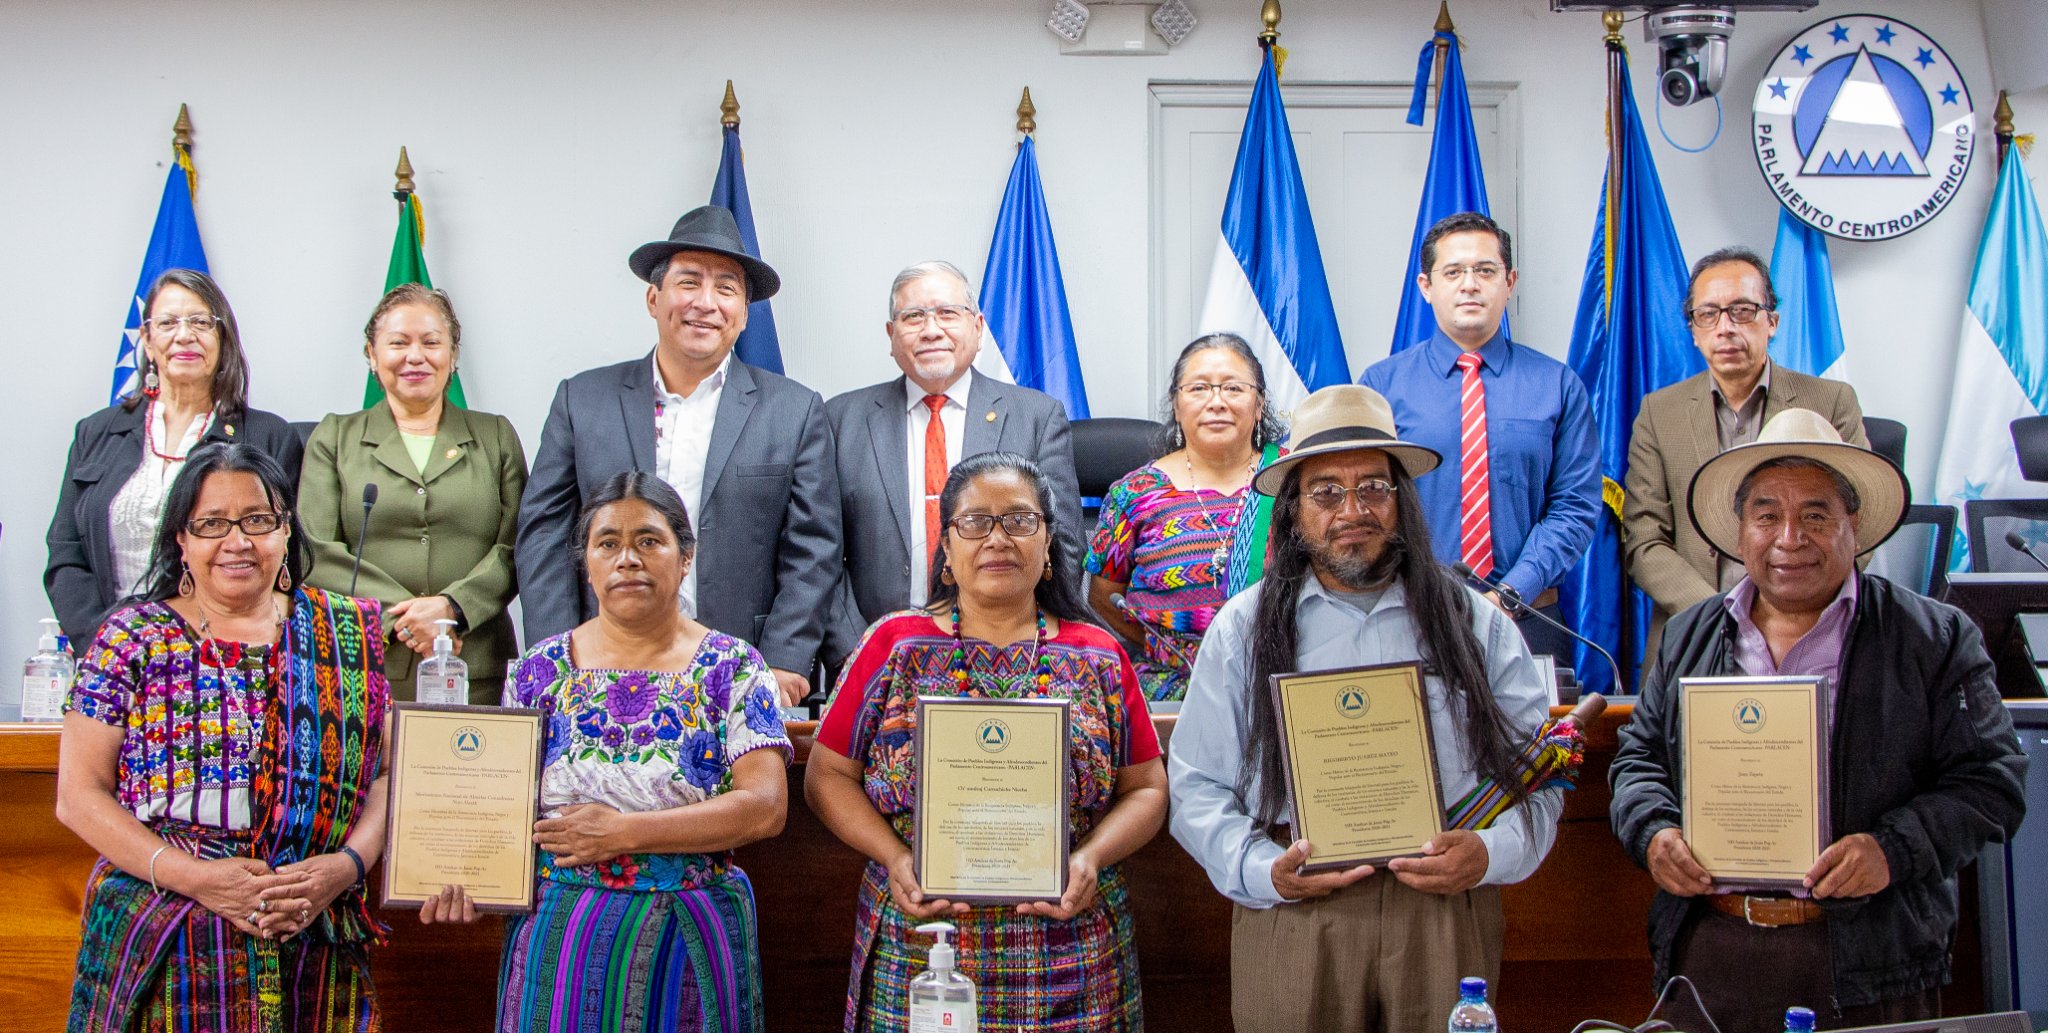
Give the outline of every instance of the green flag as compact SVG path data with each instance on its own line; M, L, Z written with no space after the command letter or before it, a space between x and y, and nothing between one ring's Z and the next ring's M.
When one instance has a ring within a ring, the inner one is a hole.
M414 283L432 287L423 252L424 227L422 205L416 193L407 193L400 204L399 220L387 273L385 292L403 284ZM385 395L373 372L367 375L363 407L368 408L382 401ZM457 371L451 378L447 392L447 400L455 406L466 408L466 401Z

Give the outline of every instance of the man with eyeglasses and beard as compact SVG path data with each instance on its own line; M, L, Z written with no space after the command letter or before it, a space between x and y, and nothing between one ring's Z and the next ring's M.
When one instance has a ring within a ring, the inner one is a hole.
M1261 468L1253 487L1275 497L1270 536L1273 554L1263 579L1220 609L1198 654L1170 753L1171 829L1233 903L1231 1001L1238 1031L1350 1031L1435 1028L1445 1025L1461 976L1498 977L1504 930L1499 888L1532 875L1554 842L1561 790L1526 791L1515 772L1518 753L1547 715L1548 692L1513 621L1437 562L1413 478L1438 466L1437 452L1399 438L1387 399L1369 388L1342 385L1317 391L1296 411L1291 451ZM1460 799L1484 777L1506 788L1512 805L1491 828L1438 834L1421 857L1304 875L1313 846L1286 833L1290 815L1278 720L1268 678L1277 674L1420 661L1443 800Z

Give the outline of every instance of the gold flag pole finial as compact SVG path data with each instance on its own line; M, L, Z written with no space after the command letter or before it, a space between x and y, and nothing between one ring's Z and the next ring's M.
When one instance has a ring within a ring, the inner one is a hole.
M1614 45L1622 45L1625 41L1620 30L1625 20L1623 12L1619 10L1611 9L1602 13L1602 22L1606 31L1605 42Z
M1261 10L1261 18L1263 29L1258 38L1261 44L1269 47L1275 44L1279 36L1278 26L1283 16L1279 0L1264 0Z
M406 147L402 145L395 172L394 196L401 200L415 192L414 169L410 162Z
M1023 88L1021 101L1016 110L1017 118L1016 126L1019 133L1030 136L1035 130L1035 118L1036 110L1031 98L1029 86Z
M737 128L740 124L739 107L732 80L728 79L726 83L724 95L720 105L721 119L721 125L728 128Z
M1444 72L1447 59L1447 52L1451 44L1449 40L1439 38L1435 40L1435 50L1433 80L1436 84L1436 96L1441 97ZM1433 28L1436 34L1455 34L1455 26L1449 13L1447 0L1442 0L1437 18Z
M189 152L192 145L192 123L189 116L188 105L181 103L179 112L173 126L173 148L179 151Z
M1994 137L1996 141L1999 164L2002 166L2015 137L2016 129L2013 110L2009 102L2008 92L2001 89L1994 112Z
M1455 31L1455 27L1449 12L1447 0L1442 0L1438 16L1434 26L1434 31L1442 33L1450 33Z

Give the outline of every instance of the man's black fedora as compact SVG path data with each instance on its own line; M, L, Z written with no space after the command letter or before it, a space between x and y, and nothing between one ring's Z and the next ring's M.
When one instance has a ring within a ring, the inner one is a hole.
M652 282L655 270L673 254L686 251L705 252L729 257L741 265L748 281L748 298L750 302L767 300L780 289L780 277L770 266L746 252L734 216L727 208L707 204L685 214L676 222L668 240L646 243L634 250L629 258L629 266L639 278Z

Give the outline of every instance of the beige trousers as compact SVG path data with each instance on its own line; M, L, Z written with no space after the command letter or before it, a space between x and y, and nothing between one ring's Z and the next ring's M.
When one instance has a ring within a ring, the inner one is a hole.
M1498 887L1483 887L1448 896L1412 890L1384 871L1330 896L1261 910L1235 906L1232 924L1232 1015L1237 1033L1414 1033L1445 1028L1462 976L1487 978L1490 998L1494 1000L1505 931Z

